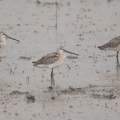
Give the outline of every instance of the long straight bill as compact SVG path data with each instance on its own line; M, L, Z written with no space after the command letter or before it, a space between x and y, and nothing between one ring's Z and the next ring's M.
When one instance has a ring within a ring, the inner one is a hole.
M9 38L18 42L20 42L20 41L7 35L5 33L5 36Z
M66 52L72 54L79 56L79 54L74 53L66 50L64 49L63 48L64 52Z

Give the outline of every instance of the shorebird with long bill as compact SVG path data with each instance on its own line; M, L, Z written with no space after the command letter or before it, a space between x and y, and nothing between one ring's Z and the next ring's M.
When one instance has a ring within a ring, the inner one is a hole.
M78 54L65 50L63 47L60 47L57 51L46 55L47 56L44 56L40 59L34 62L32 62L34 66L42 68L48 68L52 69L51 72L51 87L55 86L55 82L53 73L53 69L58 67L62 65L66 57L65 51L67 53L73 54L78 56Z
M120 67L119 59L118 56L120 49L120 36L118 36L112 39L107 43L101 46L99 46L97 47L101 50L108 50L117 51L116 57L117 63L117 67Z
M20 42L20 41L7 35L3 32L0 32L0 52L2 52L2 51L6 46L7 45L6 38L9 38L15 41Z

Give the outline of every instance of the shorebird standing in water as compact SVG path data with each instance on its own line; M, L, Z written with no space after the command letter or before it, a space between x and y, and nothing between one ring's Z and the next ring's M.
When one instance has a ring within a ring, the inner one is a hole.
M118 36L112 39L107 43L101 46L99 46L97 47L101 50L110 50L117 51L116 57L117 63L117 67L120 67L118 56L120 49L120 36Z
M18 42L20 42L20 41L7 35L3 32L0 32L0 52L6 47L7 41L6 43L6 38L9 38Z
M62 65L66 57L66 56L65 52L79 56L78 55L78 54L71 52L70 52L66 50L62 48L64 47L59 47L61 48L56 51L58 52L55 52L48 54L45 56L44 56L40 59L34 62L32 62L34 66L42 68L51 68L52 69L51 72L51 86L52 88L55 84L53 73L53 69Z

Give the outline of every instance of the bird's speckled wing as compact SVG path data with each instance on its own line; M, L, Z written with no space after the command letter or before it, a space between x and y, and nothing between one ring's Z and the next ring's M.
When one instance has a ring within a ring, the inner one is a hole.
M59 56L57 52L53 52L53 53L48 54L37 61L33 62L34 64L32 65L36 66L41 64L42 65L47 65L52 64L56 61L58 60Z
M109 47L110 48L114 48L118 46L119 44L120 46L120 36L118 36L114 38L107 43L101 46L99 46L97 47L101 49L101 50Z

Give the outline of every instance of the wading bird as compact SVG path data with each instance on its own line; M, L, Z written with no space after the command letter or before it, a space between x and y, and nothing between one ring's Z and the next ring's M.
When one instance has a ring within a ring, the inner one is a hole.
M120 49L120 36L118 36L112 39L107 43L101 46L99 46L97 47L101 50L108 50L117 51L116 57L117 63L117 67L120 67L118 56Z
M44 56L40 59L34 62L32 62L34 66L42 68L51 68L52 69L51 72L51 86L52 88L55 84L53 73L53 69L62 65L66 57L66 56L65 52L79 56L78 55L78 54L71 52L70 52L66 50L62 47L61 47L56 51L58 52L55 52L48 54L45 56Z
M7 35L3 32L0 32L0 52L2 52L2 50L6 47L7 41L6 43L6 38L9 38L18 42L20 42L20 41Z

